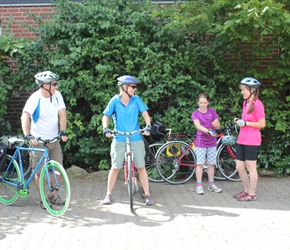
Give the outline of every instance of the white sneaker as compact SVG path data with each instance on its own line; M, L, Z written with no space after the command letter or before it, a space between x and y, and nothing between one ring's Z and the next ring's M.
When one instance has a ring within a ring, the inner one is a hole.
M204 195L204 191L202 187L203 186L197 186L196 189L196 193L199 195Z
M222 189L217 187L216 185L211 185L213 186L208 186L208 190L214 192L218 193L222 192Z

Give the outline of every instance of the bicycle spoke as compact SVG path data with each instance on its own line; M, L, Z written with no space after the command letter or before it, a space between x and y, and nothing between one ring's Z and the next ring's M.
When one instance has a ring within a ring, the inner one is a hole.
M8 169L4 169L0 174L1 181L0 182L0 201L2 204L9 205L13 204L16 201L19 196L18 188L17 188L16 184L21 183L21 178L20 169L16 161L14 160L10 164ZM10 162L12 157L10 155L6 155L6 165L8 166L9 162ZM16 185L12 185L8 183L10 182L15 184Z
M70 183L67 175L64 169L58 162L54 161L47 162L47 167L43 168L40 175L40 192L43 203L49 213L54 216L60 216L64 214L68 208L70 203L71 195Z
M226 146L227 145L222 145L219 149L217 155L217 164L221 173L229 180L234 181L240 181L240 179L236 169L236 165L235 160L230 154L231 153L235 154L236 151L234 147ZM229 147L228 149L226 148ZM228 151L231 150L230 152Z
M164 144L162 143L154 143L150 145L148 151L146 155L146 165L145 165L149 181L156 182L164 182L164 181L159 174L156 168L155 156L158 149Z
M196 157L194 152L188 144L180 141L173 141L165 144L160 148L156 156L156 164L158 172L163 179L171 184L182 184L186 182L191 179L195 172Z

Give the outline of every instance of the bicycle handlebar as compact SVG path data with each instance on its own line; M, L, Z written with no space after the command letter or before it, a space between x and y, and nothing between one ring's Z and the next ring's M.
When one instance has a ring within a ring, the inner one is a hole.
M237 133L238 133L237 126L236 124L232 124L234 125L224 127L220 129L223 133L227 133L231 134L233 130L234 131Z
M51 139L42 139L41 137L27 136L26 137L27 140L36 140L38 142L42 142L45 146L47 143L54 142L60 140L60 135L57 135L57 136Z
M143 134L145 130L146 129L142 129L138 130L135 130L131 132L124 132L116 130L112 131L111 130L107 131L109 132L113 135L119 135L128 136L133 135L139 133L139 134Z

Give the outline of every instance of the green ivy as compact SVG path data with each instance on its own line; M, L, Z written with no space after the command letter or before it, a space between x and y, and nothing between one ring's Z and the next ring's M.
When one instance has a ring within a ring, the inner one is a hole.
M107 103L113 95L118 93L116 79L119 75L128 74L134 75L141 83L137 93L148 105L150 114L153 120L161 121L175 133L196 133L191 120L191 113L197 108L196 98L199 93L207 92L212 100L210 106L216 109L220 117L222 126L232 124L233 118L240 116L242 99L239 88L239 81L246 76L253 76L263 82L269 79L273 82L272 86L263 86L260 97L265 105L267 125L263 132L263 144L260 151L259 164L264 167L282 169L283 173L289 174L288 158L289 152L289 97L290 25L289 5L286 0L277 2L272 0L260 1L256 0L246 1L235 0L231 1L184 1L169 5L157 5L147 1L104 0L100 1L84 0L81 4L65 0L56 0L53 13L45 16L28 15L35 20L38 27L23 24L36 33L37 38L29 42L16 54L21 74L16 74L15 78L22 83L20 90L31 90L34 86L31 80L36 72L48 69L60 75L59 89L64 96L68 110L68 126L69 140L64 146L66 165L75 164L85 168L104 169L109 168L109 153L110 141L102 135L101 116ZM279 53L264 67L264 58L271 57L273 49L279 49ZM141 127L145 125L140 118Z

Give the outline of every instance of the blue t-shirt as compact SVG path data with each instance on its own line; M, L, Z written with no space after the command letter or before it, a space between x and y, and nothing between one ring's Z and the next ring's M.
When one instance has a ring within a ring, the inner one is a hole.
M106 108L103 112L103 115L107 115L108 117L112 116L114 123L114 129L123 132L131 132L135 130L139 130L140 128L138 123L138 119L139 113L143 113L143 112L148 110L148 108L143 102L140 97L135 95L131 97L127 107L121 101L121 95L115 95L109 102ZM142 136L139 134L135 134L130 137L130 141L135 141L142 140ZM122 135L118 135L113 138L118 142L126 142L126 137Z

